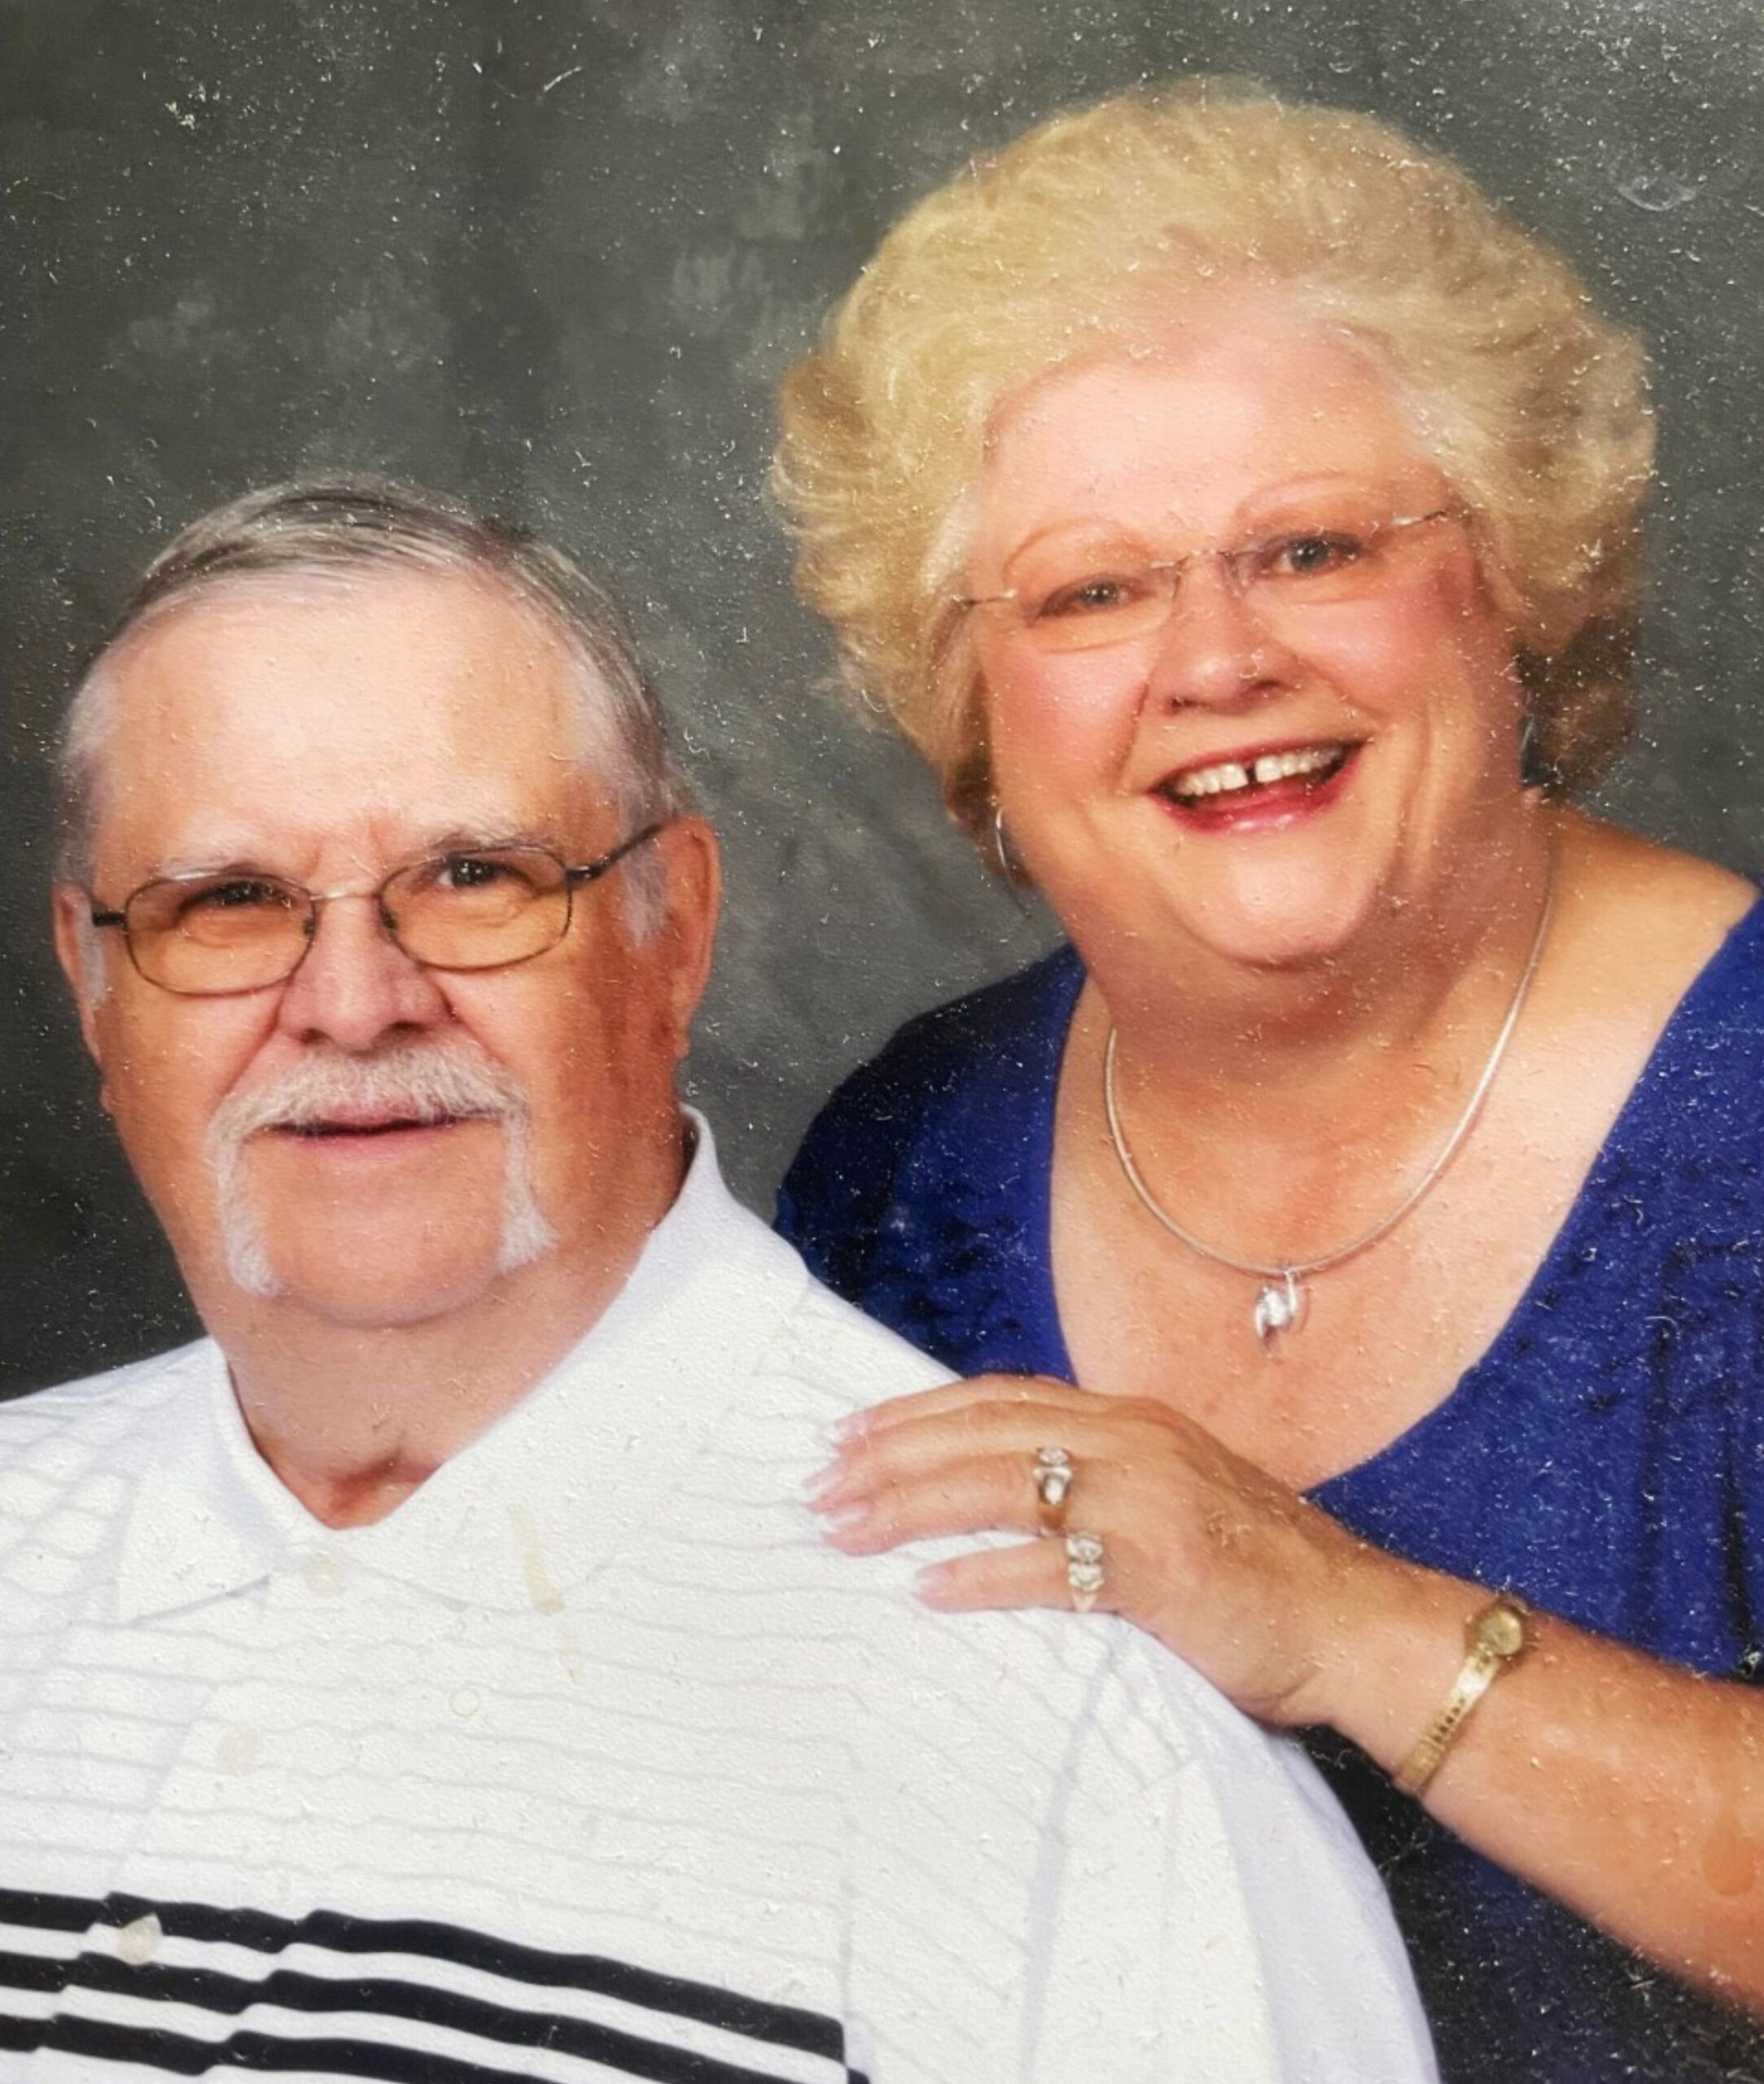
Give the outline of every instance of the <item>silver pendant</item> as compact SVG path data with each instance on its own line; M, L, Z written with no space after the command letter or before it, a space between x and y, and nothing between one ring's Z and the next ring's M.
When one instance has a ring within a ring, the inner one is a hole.
M1277 1281L1264 1281L1259 1288L1253 1314L1253 1327L1266 1356L1276 1358L1277 1343L1280 1335L1296 1328L1302 1317L1307 1298L1293 1270L1287 1268Z

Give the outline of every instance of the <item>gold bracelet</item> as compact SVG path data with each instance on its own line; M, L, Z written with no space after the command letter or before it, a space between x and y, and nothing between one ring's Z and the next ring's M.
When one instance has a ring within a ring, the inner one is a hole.
M1522 1656L1530 1640L1531 1610L1512 1594L1502 1594L1473 1616L1467 1629L1467 1656L1442 1707L1394 1775L1394 1784L1406 1795L1418 1796L1433 1779L1474 1707L1496 1678Z

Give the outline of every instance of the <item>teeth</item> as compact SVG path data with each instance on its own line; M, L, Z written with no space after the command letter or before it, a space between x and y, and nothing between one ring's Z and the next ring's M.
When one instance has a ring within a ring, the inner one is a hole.
M1243 764L1227 761L1216 765L1189 771L1177 777L1175 786L1178 793L1186 795L1210 795L1249 786L1250 775Z
M1331 743L1263 755L1249 764L1230 760L1185 771L1175 777L1171 786L1176 795L1186 798L1210 796L1256 786L1264 786L1298 775L1317 772L1333 764L1341 758L1344 747Z
M1259 758L1254 764L1254 778L1259 786L1299 774L1319 771L1339 757L1339 746L1319 746L1295 750Z

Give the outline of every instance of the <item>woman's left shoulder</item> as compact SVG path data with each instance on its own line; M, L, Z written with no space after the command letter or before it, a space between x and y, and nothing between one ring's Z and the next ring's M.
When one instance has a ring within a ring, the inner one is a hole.
M1527 1146L1556 1143L1569 1174L1607 1182L1614 1166L1647 1173L1650 1202L1727 1220L1741 1206L1749 1225L1764 1205L1764 907L1757 886L1714 865L1574 816L1559 833L1556 917L1533 1000L1537 1018L1527 1052L1530 1078Z
M1718 939L1749 910L1759 895L1759 882L1701 856L1579 813L1569 812L1561 819L1557 849L1563 891L1593 909L1678 926L1699 925Z
M1563 829L1558 870L1558 934L1562 951L1560 970L1578 1003L1657 1034L1696 987L1717 970L1732 970L1735 982L1764 983L1764 910L1757 883L1711 861L1576 816Z

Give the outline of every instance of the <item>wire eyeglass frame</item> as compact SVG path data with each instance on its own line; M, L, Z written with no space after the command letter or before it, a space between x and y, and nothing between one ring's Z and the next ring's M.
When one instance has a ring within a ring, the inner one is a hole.
M461 847L401 864L374 884L316 892L282 877L245 869L154 878L134 889L120 908L105 908L92 899L90 918L94 928L120 930L133 966L147 982L177 996L197 998L243 996L287 983L299 970L313 943L321 908L341 898L368 897L374 901L383 932L408 958L425 968L470 974L505 968L532 959L562 943L571 923L575 890L597 882L672 821L653 821L590 861L572 865L551 848L527 841L506 846ZM484 958L438 960L408 943L400 908L421 890L425 876L469 862L511 862L549 863L557 879L541 882L503 921L457 922L456 930L486 936L489 946L512 924L530 920L541 936L514 953L494 952ZM173 913L163 925L147 926L142 907L169 901L174 892L204 885L259 888L283 910L260 922L270 930L256 945L204 943ZM260 957L239 971L251 981L201 983L171 981L167 974L195 975L159 961L160 952L181 950L196 962L210 955L224 968L226 957Z
M1377 554L1394 538L1442 519L1468 520L1469 512L1460 504L1447 505L1355 528L1299 525L1276 531L1241 545L1202 548L1175 558L1141 560L1096 558L1093 569L1044 590L1040 600L1026 600L1021 587L987 595L955 596L953 605L961 611L997 606L1013 611L1017 632L1027 643L1051 652L1075 652L1131 644L1162 629L1172 611L1184 576L1196 563L1217 563L1236 598L1247 601L1258 578L1266 583L1251 605L1283 600L1285 606L1301 610L1377 596L1388 576ZM1276 572L1272 560L1306 544L1328 545L1333 541L1351 542L1355 554L1335 571ZM1081 603L1085 590L1141 584L1145 590L1131 599ZM1070 612L1047 611L1062 595L1070 598Z

